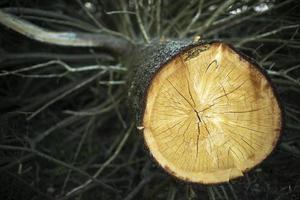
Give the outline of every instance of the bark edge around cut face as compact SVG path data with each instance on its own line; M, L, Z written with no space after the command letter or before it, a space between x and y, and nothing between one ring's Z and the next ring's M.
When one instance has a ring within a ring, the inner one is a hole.
M224 182L242 176L244 172L248 171L264 160L272 151L276 145L282 129L282 110L274 87L265 72L253 61L237 51L230 45L220 42L190 44L185 43L176 50L171 52L166 60L160 59L156 66L151 68L151 61L148 67L152 74L140 87L144 87L144 93L140 94L138 108L141 114L139 126L143 134L146 145L155 160L161 167L174 176L184 181L209 184ZM204 90L205 81L213 83L209 85L211 92ZM246 103L234 105L236 98L241 98ZM223 95L216 96L217 100L210 101L214 93ZM182 101L180 106L173 102L172 98ZM247 104L248 99L258 103ZM247 94L256 96L246 98ZM236 81L236 88L234 79L247 81ZM244 122L250 119L251 124ZM229 72L236 75L229 76ZM160 108L156 104L164 105ZM216 112L223 113L217 116ZM153 57L159 58L160 54ZM227 80L223 79L227 75ZM217 82L220 86L215 86Z

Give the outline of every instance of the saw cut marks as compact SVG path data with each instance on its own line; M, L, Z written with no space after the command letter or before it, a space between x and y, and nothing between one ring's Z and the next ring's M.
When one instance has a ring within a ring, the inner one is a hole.
M281 111L271 85L265 76L257 67L250 63L224 43L213 43L202 47L198 46L184 53L178 55L165 65L154 77L148 89L143 122L145 142L154 158L164 169L178 178L191 182L204 183L215 183L224 182L240 176L245 172L264 160L272 151L278 139L281 129Z

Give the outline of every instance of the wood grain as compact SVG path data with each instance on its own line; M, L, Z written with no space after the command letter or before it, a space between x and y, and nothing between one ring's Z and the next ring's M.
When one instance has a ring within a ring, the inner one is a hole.
M266 158L271 152L278 139L281 129L281 111L272 87L262 72L255 66L246 60L224 43L213 43L195 47L182 54L178 55L162 68L153 79L147 92L147 99L143 118L144 134L146 144L156 161L165 169L176 177L187 181L201 183L215 183L224 182L243 175L244 172L252 168Z

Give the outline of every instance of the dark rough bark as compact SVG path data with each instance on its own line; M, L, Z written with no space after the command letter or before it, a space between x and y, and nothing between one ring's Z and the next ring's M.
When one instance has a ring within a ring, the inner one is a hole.
M142 119L147 97L147 90L153 78L158 71L175 56L193 47L202 43L201 41L196 41L185 39L187 40L177 40L158 42L160 41L153 42L148 45L140 47L136 47L133 51L133 53L129 62L130 67L132 70L129 76L129 103L132 108L132 112L135 118L136 118L137 126L142 126Z

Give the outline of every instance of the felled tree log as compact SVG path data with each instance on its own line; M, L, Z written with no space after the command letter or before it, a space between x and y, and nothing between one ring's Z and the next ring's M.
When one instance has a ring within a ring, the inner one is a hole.
M205 43L201 42L194 43L186 41L177 42L173 41L146 47L135 56L140 58L136 65L136 71L131 85L130 96L139 129L142 133L146 144L155 161L166 171L178 178L190 182L210 184L224 182L240 176L260 163L272 152L279 138L282 128L282 114L281 107L274 88L266 73L254 62L234 49L230 45L220 42Z
M237 51L229 45L221 42L194 42L189 40L158 42L153 42L148 45L136 46L122 38L106 34L99 35L83 33L57 32L44 29L0 10L0 23L7 27L28 37L45 43L66 46L89 47L99 47L119 55L122 59L127 60L132 72L129 76L129 99L136 117L138 129L142 132L146 145L153 157L162 168L179 179L197 183L218 183L227 181L240 176L260 163L271 153L275 146L282 130L283 123L282 110L274 88L266 73L253 61Z

